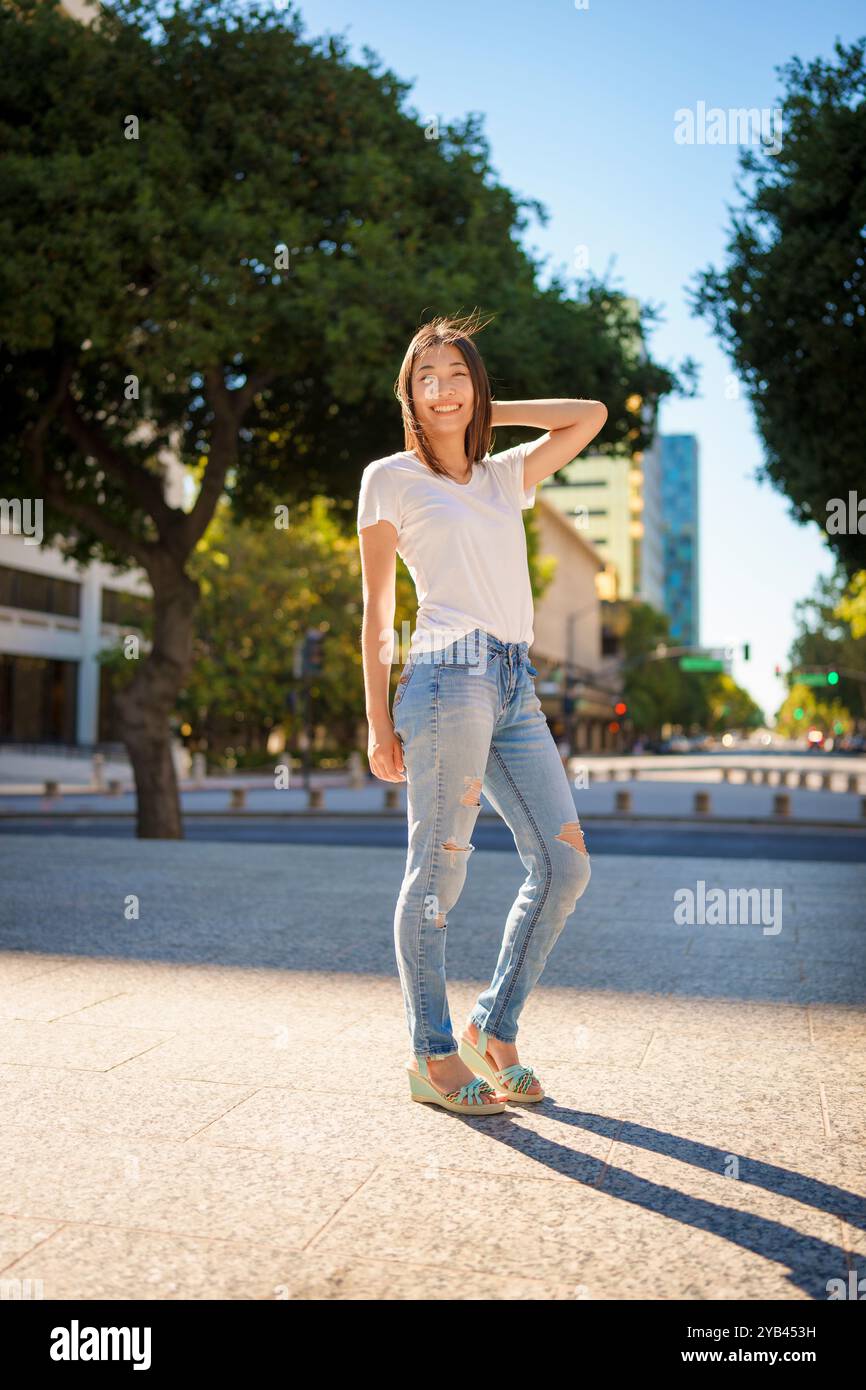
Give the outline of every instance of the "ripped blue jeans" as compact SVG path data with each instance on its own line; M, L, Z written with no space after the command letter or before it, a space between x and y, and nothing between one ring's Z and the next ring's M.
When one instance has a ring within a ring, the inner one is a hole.
M493 980L478 997L470 1020L496 1039L515 1041L520 1012L570 914L587 886L591 872L568 779L534 688L526 643L504 643L479 628L472 633L437 651L411 653L399 680L392 707L393 725L403 747L407 779L409 841L405 873L397 904L394 926L396 956L413 1050L418 1057L441 1057L457 1050L446 994L445 953L447 918L464 887L481 792L510 828L527 874L507 919Z

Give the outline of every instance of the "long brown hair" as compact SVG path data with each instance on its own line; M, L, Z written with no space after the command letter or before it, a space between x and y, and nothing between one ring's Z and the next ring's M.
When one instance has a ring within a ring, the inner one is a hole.
M439 462L416 414L412 386L415 365L421 355L432 348L451 343L460 350L467 364L474 391L473 414L465 429L464 442L465 451L470 464L482 461L489 451L492 431L491 391L487 370L472 338L491 320L482 321L476 311L464 317L437 317L420 327L410 342L394 386L395 393L401 405L404 429L404 442L406 451L414 450L422 461L435 473L448 477L448 472Z

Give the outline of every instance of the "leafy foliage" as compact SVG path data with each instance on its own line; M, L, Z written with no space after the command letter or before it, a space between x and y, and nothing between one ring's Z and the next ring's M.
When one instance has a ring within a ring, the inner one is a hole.
M837 40L834 64L816 60L806 66L795 57L781 71L788 85L781 106L784 135L779 153L742 151L737 191L745 202L732 216L726 268L701 272L693 289L693 308L710 320L745 383L766 451L762 472L788 498L797 521L813 521L826 531L829 501L862 486L864 450L858 407L866 380L866 306L863 299L866 247L866 38L846 48ZM863 536L845 532L826 537L850 575L863 565ZM750 191L745 187L747 174L755 177Z
M624 638L624 696L634 731L641 733L657 733L666 724L708 732L755 727L763 721L761 711L749 695L726 674L681 671L676 658L651 659L658 644L671 645L669 618L646 604L634 603L631 608Z

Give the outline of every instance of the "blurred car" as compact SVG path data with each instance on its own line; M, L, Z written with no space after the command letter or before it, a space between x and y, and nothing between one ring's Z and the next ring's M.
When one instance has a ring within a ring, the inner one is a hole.
M689 753L691 750L690 742L687 738L681 735L674 735L669 738L659 742L654 751L663 754L678 754Z
M853 755L862 755L866 750L866 737L859 734L851 734L843 736L836 741L835 750L838 753Z

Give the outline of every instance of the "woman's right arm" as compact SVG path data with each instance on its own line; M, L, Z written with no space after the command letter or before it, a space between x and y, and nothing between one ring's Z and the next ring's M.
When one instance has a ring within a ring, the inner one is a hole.
M362 648L366 712L369 730L368 755L371 769L376 777L389 781L406 781L401 743L394 731L389 709L390 670L393 658L393 627L395 612L396 557L397 530L390 521L382 520L364 528L359 532L363 594Z

